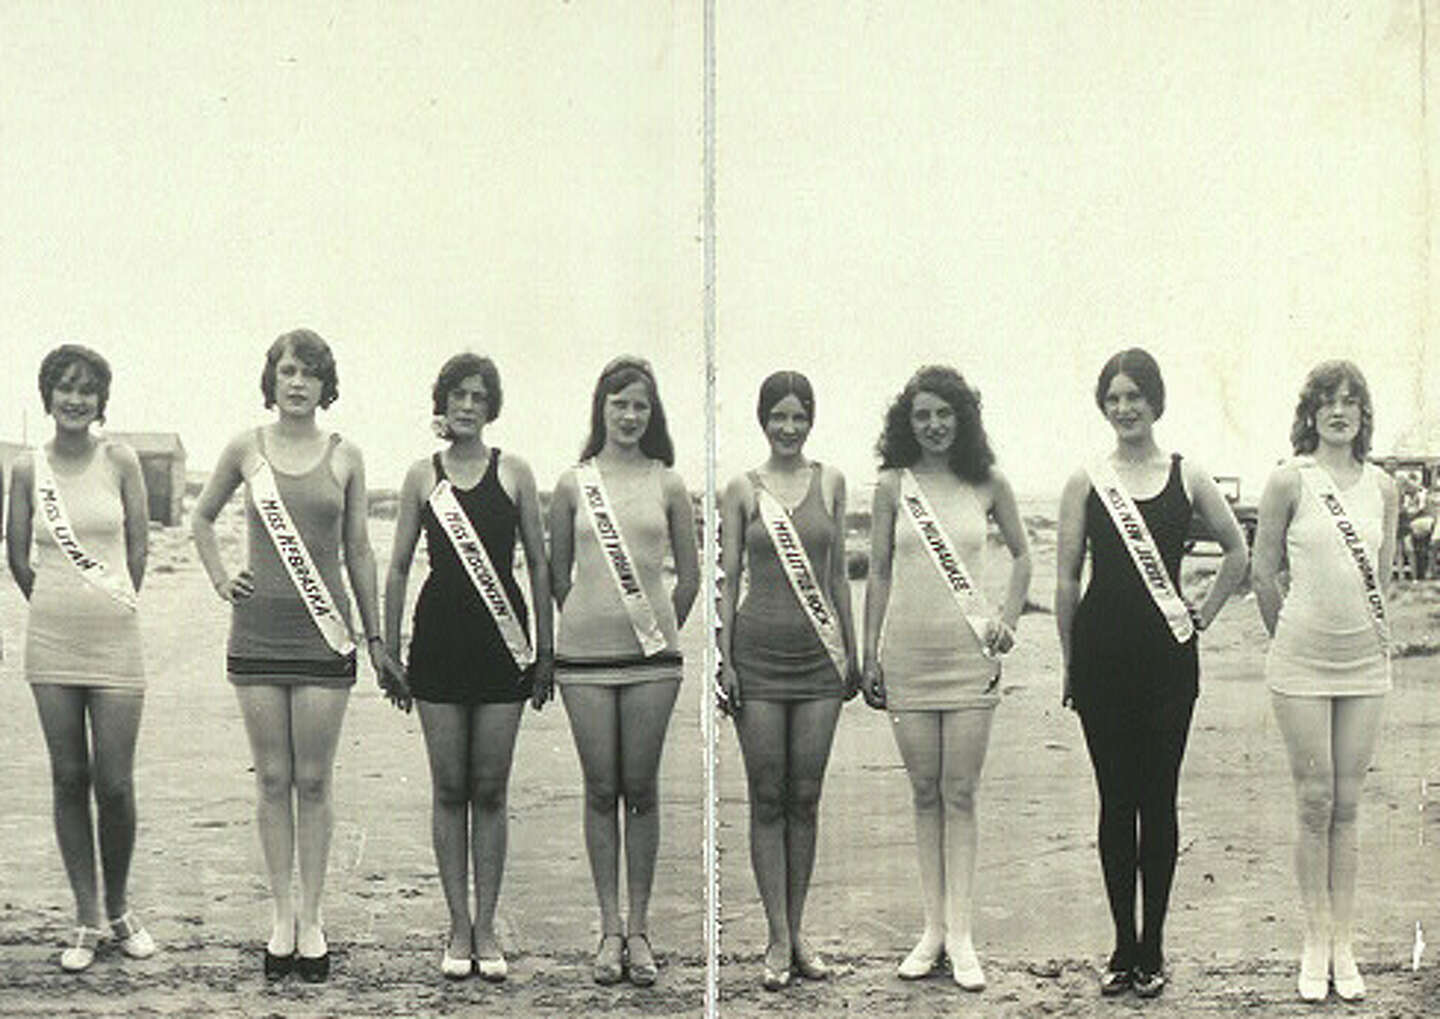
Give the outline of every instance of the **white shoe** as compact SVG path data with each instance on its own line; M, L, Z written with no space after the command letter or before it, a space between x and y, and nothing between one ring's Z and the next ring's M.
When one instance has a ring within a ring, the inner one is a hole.
M75 930L75 944L62 952L59 960L61 968L68 972L79 972L88 968L94 962L95 950L103 933L98 929L80 925Z
M1300 998L1307 1002L1316 1003L1325 1001L1328 996L1329 988L1328 972L1329 968L1328 952L1323 951L1312 955L1308 948L1302 952L1299 973L1297 979L1297 990Z
M972 944L968 940L956 951L950 952L953 979L958 986L967 991L979 992L987 986L984 974Z
M508 965L504 955L496 957L486 958L477 958L476 963L479 976L486 981L494 983L504 982L508 975Z
M910 980L923 979L935 971L944 952L943 941L930 946L923 937L913 948L897 968L897 974L901 979Z
M1346 1001L1357 1001L1364 998L1366 991L1365 984L1360 974L1351 949L1347 946L1332 948L1332 969L1334 985L1337 996Z
M441 971L444 976L450 979L456 980L468 978L471 974L474 963L470 957L458 958L450 956L447 948L442 955Z
M141 959L147 958L155 954L157 946L152 937L128 909L121 917L109 920L112 932L124 953L132 958Z

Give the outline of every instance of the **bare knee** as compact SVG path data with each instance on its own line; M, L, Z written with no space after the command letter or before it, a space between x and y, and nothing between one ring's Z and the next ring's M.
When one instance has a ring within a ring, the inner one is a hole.
M624 791L626 814L634 816L652 815L656 810L658 803L658 783L653 779L626 781Z
M1297 791L1297 809L1300 828L1303 833L1322 836L1328 832L1334 819L1336 804L1331 782L1327 778L1319 781L1311 779L1301 781Z
M132 776L127 775L122 776L100 776L94 783L95 796L98 808L103 812L123 811L134 809L134 788Z
M262 800L273 802L289 800L292 784L292 774L289 768L272 764L264 764L257 767L255 771L258 791Z
M618 808L619 793L615 783L608 780L595 780L587 779L585 783L585 795L587 807L590 811L607 815L614 815Z
M922 813L929 813L937 811L940 806L940 783L937 777L932 775L921 776L912 774L910 780L913 804L916 811Z
M88 761L76 761L74 762L56 762L52 764L52 785L54 797L57 801L74 802L87 802L91 787L91 777Z
M469 799L470 803L477 812L491 814L505 811L507 801L507 776L481 776L472 783Z
M750 808L753 823L764 825L779 823L784 817L786 812L786 801L783 781L776 778L768 778L750 782Z
M1355 824L1358 818L1359 802L1358 794L1337 793L1333 801L1331 812L1331 827L1336 827Z
M293 777L297 800L312 805L316 805L328 803L330 796L331 777L328 770L312 769L298 769Z
M786 814L788 819L804 823L814 823L818 813L818 806L821 790L821 782L813 779L798 779L791 782L786 802Z
M941 791L946 812L971 817L975 812L976 800L976 781L971 778L947 778L941 782Z

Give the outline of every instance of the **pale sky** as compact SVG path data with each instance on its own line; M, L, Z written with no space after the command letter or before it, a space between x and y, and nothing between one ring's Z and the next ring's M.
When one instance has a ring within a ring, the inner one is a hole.
M1140 344L1158 356L1171 392L1160 438L1220 473L1242 473L1252 495L1285 444L1303 372L1326 356L1356 359L1374 387L1380 452L1425 429L1440 395L1420 371L1433 319L1437 128L1423 116L1418 2L1366 4L760 3L719 0L717 50L719 468L721 479L764 458L752 403L761 377L782 366L810 374L820 402L809 452L867 483L883 406L921 362L951 362L982 389L991 440L1018 490L1043 495L1110 437L1090 398L1100 363L1120 347ZM235 430L266 420L256 386L264 349L277 333L306 324L333 342L343 395L325 419L365 449L373 485L395 487L408 461L429 451L428 387L441 360L463 347L493 355L506 383L506 409L488 437L528 457L545 487L579 450L595 373L616 352L640 352L655 361L686 481L703 484L701 11L698 3L427 4L0 4L0 349L0 439L43 434L34 374L44 350L65 339L99 347L116 367L111 427L179 431L200 471Z

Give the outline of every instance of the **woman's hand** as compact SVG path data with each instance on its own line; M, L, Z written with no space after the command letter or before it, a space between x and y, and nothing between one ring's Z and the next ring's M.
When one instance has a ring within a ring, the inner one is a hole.
M413 706L413 696L408 685L405 669L398 656L385 647L378 641L371 641L370 646L370 653L378 684L386 697L397 709L409 713Z
M983 640L986 653L993 657L1003 655L1013 649L1015 642L1015 633L1013 628L1002 619L987 619L985 623Z
M1062 698L1061 703L1063 707L1074 711L1075 707L1073 699L1072 681L1068 664L1062 667L1063 674L1062 691Z
M742 705L740 681L732 663L726 662L721 665L720 675L717 682L717 707L723 714L734 717L740 712Z
M862 694L866 704L872 708L884 710L887 705L886 691L882 668L877 661L868 661L864 667L862 675Z
M254 594L253 572L247 567L238 573L215 586L216 592L222 600L233 604L247 599Z
M540 653L531 667L532 688L531 705L538 712L554 695L554 678L555 662L553 653Z
M851 658L847 663L842 686L842 695L844 702L852 699L860 692L862 684L860 666Z

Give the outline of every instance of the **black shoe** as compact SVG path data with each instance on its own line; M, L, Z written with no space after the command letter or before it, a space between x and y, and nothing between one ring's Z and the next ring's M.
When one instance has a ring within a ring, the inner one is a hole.
M1166 984L1166 978L1162 970L1158 969L1152 972L1137 967L1133 975L1133 985L1137 996L1144 998L1154 998L1160 996Z
M279 980L291 973L294 967L295 958L294 954L277 955L270 952L267 946L264 952L263 970L266 979L272 981Z
M309 957L297 954L294 961L295 968L302 980L311 983L319 983L324 982L328 979L330 968L330 954L328 950L318 957Z
M1134 981L1134 972L1128 968L1112 968L1107 966L1100 979L1099 986L1101 995L1105 997L1114 997L1122 994L1131 987Z

